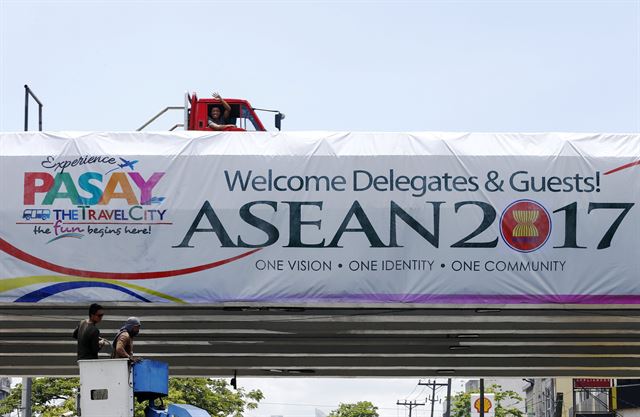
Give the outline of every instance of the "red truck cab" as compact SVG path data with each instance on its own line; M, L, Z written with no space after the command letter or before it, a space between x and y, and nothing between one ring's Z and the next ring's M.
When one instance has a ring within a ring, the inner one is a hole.
M229 117L225 121L226 124L236 125L236 129L231 128L227 130L256 131L267 131L253 108L247 100L228 98L224 100L230 105L231 109ZM213 130L207 126L210 112L213 107L219 107L224 113L224 107L219 99L211 98L205 98L199 99L195 93L186 97L189 103L187 117L188 121L187 130ZM278 115L276 115L276 126L278 123Z
M159 112L136 130L141 131L167 112L171 110L182 110L184 115L183 123L176 124L168 130L172 131L180 126L187 130L210 131L214 130L209 127L209 116L213 107L218 107L224 114L224 107L220 99L214 98L209 98L199 99L195 93L191 94L186 92L184 106L168 106ZM275 114L274 124L277 129L281 131L281 125L285 115L277 110L252 107L248 101L243 99L224 98L230 108L229 116L225 121L225 125L233 125L223 130L248 131L266 131L265 127L260 119L256 114L256 110Z

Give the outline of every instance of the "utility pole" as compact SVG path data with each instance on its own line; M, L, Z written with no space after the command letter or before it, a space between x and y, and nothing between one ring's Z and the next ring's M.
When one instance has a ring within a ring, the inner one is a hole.
M479 400L480 404L479 417L484 417L485 404L485 400L484 393L485 395L484 388L484 379L480 378L479 382L480 396Z
M436 387L441 387L448 386L448 384L444 383L438 383L435 379L432 383L430 380L428 382L424 383L421 381L418 382L418 385L432 386L432 394L430 398L426 399L431 402L431 417L434 417L435 395Z
M450 378L448 378L447 383L447 409L445 417L451 417L451 409L450 411L451 403L451 385L452 379Z
M22 389L21 406L22 412L21 417L32 417L31 397L32 391L32 379L25 376L22 380Z
M407 402L405 399L402 403L398 399L397 404L397 405L401 405L405 406L409 408L409 417L413 416L412 415L412 409L417 407L419 406L423 406L426 404L424 403L419 403L416 401L411 401Z

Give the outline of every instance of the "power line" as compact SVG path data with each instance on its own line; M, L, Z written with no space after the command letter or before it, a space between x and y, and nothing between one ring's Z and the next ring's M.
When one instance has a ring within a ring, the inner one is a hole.
M302 406L321 407L325 407L336 408L340 406L338 405L332 405L324 404L322 405L318 404L296 403L292 403L270 402L264 402L260 401L258 405L275 405L298 406ZM377 407L378 409L383 410L396 410L396 408L386 407Z
M427 388L428 387L423 387L420 391L420 392L416 394L413 398L410 399L415 400L416 400L420 397L422 397L425 392ZM417 384L416 387L418 386Z
M415 391L419 386L420 385L416 384L413 389L406 397L407 398L409 398Z

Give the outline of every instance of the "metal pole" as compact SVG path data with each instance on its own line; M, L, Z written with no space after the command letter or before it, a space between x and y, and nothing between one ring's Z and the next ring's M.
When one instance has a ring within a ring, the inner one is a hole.
M29 97L30 95L39 106L38 110L39 120L38 124L39 128L39 131L42 131L42 123L43 105L41 101L37 97L29 87L26 83L24 86L25 90L25 108L24 127L24 131L28 131L28 118L29 114L28 107Z
M431 417L434 417L434 412L435 398L436 380L434 380L432 387L431 406Z
M479 400L480 404L479 411L479 415L480 417L484 417L484 403L485 399L484 394L484 380L485 379L481 378L479 383L480 385L480 396Z
M572 400L573 402L572 407L573 413L573 417L575 417L577 413L576 406L576 385L575 380L576 379L572 380Z
M25 107L24 126L24 131L28 131L28 108L29 96L28 87L29 86L25 85Z
M22 404L21 408L23 412L20 417L32 417L31 397L32 389L32 379L27 377L22 377L22 391L21 404Z
M447 385L447 406L446 417L450 417L451 415L450 411L451 403L451 382L452 382L451 378L448 378Z
M614 411L618 408L617 405L617 381L616 379L612 379L612 385L610 389L610 408L613 412Z

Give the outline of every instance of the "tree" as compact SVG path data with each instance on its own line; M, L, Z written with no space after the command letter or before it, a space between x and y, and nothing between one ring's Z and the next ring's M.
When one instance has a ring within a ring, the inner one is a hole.
M259 401L265 397L260 390L254 390L247 392L243 388L238 388L235 392L231 390L226 380L222 379L200 378L170 378L169 383L169 394L167 402L172 403L190 404L196 406L205 410L214 417L224 417L229 416L242 417L244 411L257 408Z
M355 403L341 403L338 408L330 413L328 417L380 417L377 411L378 407L374 406L371 402L367 401L363 401Z
M515 406L516 403L524 400L514 391L508 390L502 391L501 386L493 384L484 391L488 393L494 394L494 407L496 417L524 417L524 413ZM480 392L478 389L470 392L460 393L456 395L452 398L451 413L451 417L470 417L471 411L470 412L471 404L470 398L472 394Z
M32 385L32 411L34 415L45 417L59 417L66 413L75 411L75 397L79 384L79 378L34 378ZM18 384L5 399L0 401L0 415L8 414L21 408L21 397L22 385Z
M260 390L254 390L247 392L241 388L236 391L231 390L226 380L206 378L169 378L169 394L166 403L175 403L190 404L205 410L214 417L224 417L229 416L242 417L244 410L255 409L264 396ZM79 378L34 378L32 388L32 411L35 416L44 417L60 417L69 412L74 413L76 409L75 398L79 385ZM19 384L11 390L8 397L0 401L0 415L8 414L21 408L21 394L22 386ZM135 412L136 417L144 417L144 404L136 403Z

